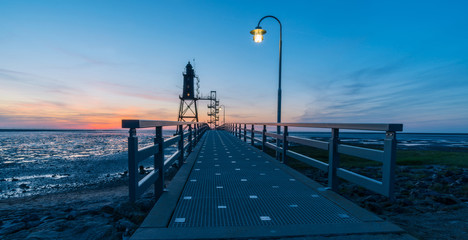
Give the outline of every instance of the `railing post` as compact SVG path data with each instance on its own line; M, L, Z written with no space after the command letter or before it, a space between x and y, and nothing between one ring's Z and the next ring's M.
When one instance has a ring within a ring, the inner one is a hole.
M329 147L329 158L328 185L331 189L333 191L337 191L338 189L338 183L337 170L339 167L339 155L337 149L339 142L339 129L335 128L332 129L332 130Z
M281 140L277 138L275 138L277 149L275 149L276 160L280 162L281 162L281 151L279 149L281 146ZM277 126L277 135L280 135L281 134L280 127L281 126Z
M384 191L384 195L393 200L394 196L393 197L394 187L395 176L396 154L396 145L397 147L396 132L386 132L386 137L384 141L384 157L382 169L382 182Z
M129 198L132 203L136 201L138 192L138 180L137 176L138 164L137 153L138 155L138 138L136 135L136 129L134 128L130 128L129 130L128 145L128 164L129 172L128 170L129 176Z
M262 138L262 151L265 152L266 150L266 145L265 147L266 141L266 125L263 125Z
M244 124L244 134L243 139L244 137L244 142L248 141L245 139L247 139L246 130L246 124Z
M239 124L239 139L242 139L242 124Z
M183 125L179 125L180 138L179 141L178 150L180 151L179 160L179 168L183 165L184 161L184 138Z
M287 139L288 133L288 126L284 126L283 133L283 139L282 143L283 147L282 162L282 163L286 164L287 162L287 157L288 143Z
M255 131L254 126L252 123L251 128L251 145L254 146L254 138L255 134L254 136L254 129Z
M197 128L198 124L194 124L194 133L193 142L193 146L196 146L198 141L197 142L198 131L197 133Z
M156 202L162 194L164 190L164 141L163 137L162 128L163 127L159 126L157 127L156 128L156 136L154 140L155 145L157 144L158 148L158 152L154 157L154 170L158 169L158 175L159 175L157 180L154 184L154 190Z
M193 143L192 138L192 125L190 124L188 125L189 133L188 139L189 143L188 150L188 154L190 154L191 153L193 148L192 143Z

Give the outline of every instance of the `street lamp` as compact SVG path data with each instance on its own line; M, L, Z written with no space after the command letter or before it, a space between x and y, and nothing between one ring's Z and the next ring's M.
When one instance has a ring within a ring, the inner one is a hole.
M258 43L259 43L263 41L263 35L267 34L265 30L260 27L260 23L266 18L272 18L276 20L279 24L280 28L279 49L279 78L278 93L277 114L277 123L281 123L281 85L282 57L282 25L278 18L275 17L270 15L267 15L260 19L258 23L256 28L250 32L253 36L253 40ZM277 126L277 134L280 134L280 126ZM277 145L279 148L279 142L277 139ZM277 158L279 158L279 156L277 153Z
M220 105L220 109L224 110L223 111L223 124L225 124L225 106L224 105Z

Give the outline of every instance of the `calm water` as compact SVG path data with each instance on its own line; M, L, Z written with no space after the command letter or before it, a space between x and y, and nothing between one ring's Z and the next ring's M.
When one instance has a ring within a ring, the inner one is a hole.
M122 130L110 131L0 131L0 198L26 196L54 192L68 191L73 189L91 187L113 182L122 178L122 173L127 170L127 131ZM468 134L397 134L399 148L404 149L468 151ZM340 133L341 141L350 144L383 144L384 134ZM154 131L138 131L140 147L152 144L154 136ZM329 139L330 133L310 133L292 132L291 135L324 140ZM164 136L171 136L175 131L165 131ZM150 166L152 161L148 161L142 165ZM176 149L170 149L166 154L170 154Z

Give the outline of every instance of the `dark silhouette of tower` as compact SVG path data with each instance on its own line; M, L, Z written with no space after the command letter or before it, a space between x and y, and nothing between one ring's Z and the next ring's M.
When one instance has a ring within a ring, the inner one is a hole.
M197 101L202 100L206 100L211 102L207 107L209 108L208 116L210 117L208 124L215 128L218 126L219 116L218 117L219 109L219 101L217 97L216 91L211 91L208 96L200 96L199 91L199 81L191 64L189 61L185 68L185 73L183 73L184 80L183 85L183 92L181 96L179 96L180 102L178 121L187 122L199 122L198 114ZM197 82L195 86L195 78Z
M189 61L185 68L186 68L185 73L183 73L184 80L183 87L183 92L182 96L179 96L180 100L180 105L179 112L178 121L191 122L199 122L198 115L197 102L198 98L195 96L194 91L195 86L194 85L195 73L192 66Z

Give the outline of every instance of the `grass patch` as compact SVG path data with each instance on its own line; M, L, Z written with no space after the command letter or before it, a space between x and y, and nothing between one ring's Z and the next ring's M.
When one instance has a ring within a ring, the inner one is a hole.
M422 151L408 150L399 150L397 153L397 165L425 165L429 164L438 165L442 165L454 167L461 167L468 168L468 152L458 152L438 151L434 151L426 150Z
M455 169L461 167L468 168L468 152L462 152L435 151L425 150L397 150L397 165L410 165L414 166L421 165L419 166L428 165L442 165L452 167ZM340 166L344 168L357 167L379 166L383 165L381 163L347 155L340 154ZM323 162L328 163L328 151L306 146L290 146L289 150L308 156ZM308 168L308 165L299 161L294 161L292 160L289 162L292 167L299 168ZM268 147L266 153L274 157L276 152Z

